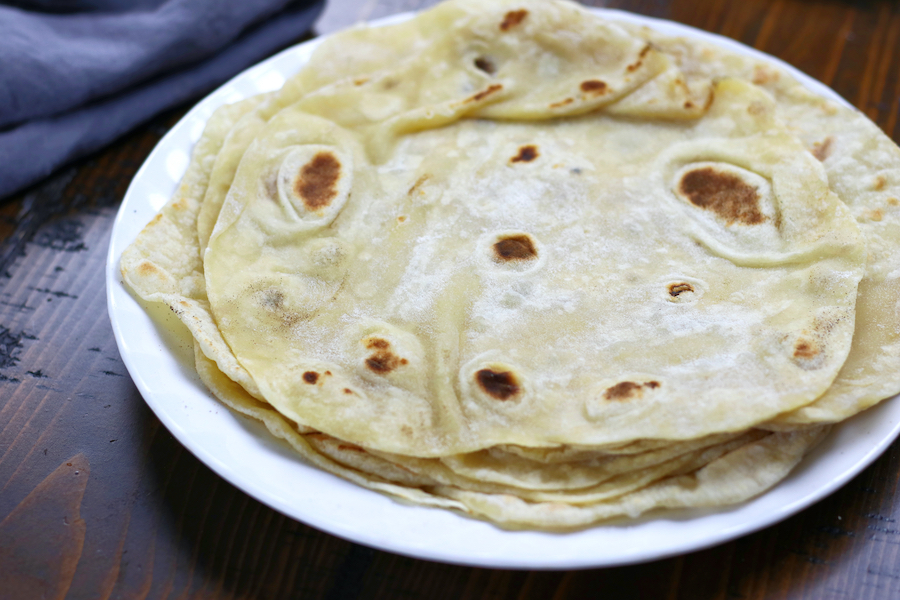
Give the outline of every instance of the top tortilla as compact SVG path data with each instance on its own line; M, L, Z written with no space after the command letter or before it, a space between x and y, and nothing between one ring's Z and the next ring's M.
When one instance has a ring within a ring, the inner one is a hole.
M469 3L456 1L429 12L424 22L444 25L425 51L378 70L376 76L327 84L271 117L244 153L203 257L208 295L219 330L266 400L295 422L376 450L431 457L505 444L536 446L619 443L645 438L680 440L748 427L810 403L826 392L845 360L853 333L856 287L867 259L863 240L848 208L830 191L823 167L776 117L773 98L745 81L731 80L691 88L672 59L617 26L588 27L590 44L565 32L586 29L584 12L568 4L524 3L475 11Z

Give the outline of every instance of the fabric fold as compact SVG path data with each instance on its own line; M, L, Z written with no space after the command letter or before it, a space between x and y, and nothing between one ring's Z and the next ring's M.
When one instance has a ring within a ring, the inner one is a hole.
M93 12L61 15L32 12L0 6L0 127L6 127L0 133L0 197L7 196L50 174L57 167L96 150L155 115L212 89L237 73L298 39L308 30L321 11L325 1L262 0L253 3L227 2L212 0L171 0L125 13ZM60 60L68 53L70 61Z

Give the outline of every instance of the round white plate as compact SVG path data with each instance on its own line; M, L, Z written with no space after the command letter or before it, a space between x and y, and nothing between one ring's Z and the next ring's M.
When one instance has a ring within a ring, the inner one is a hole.
M425 559L498 568L577 568L618 565L646 561L711 546L776 523L833 492L877 458L900 433L900 401L887 401L837 427L784 481L757 499L725 510L697 510L670 512L623 524L603 525L575 533L511 532L449 511L405 505L307 465L286 446L273 438L261 424L230 412L213 398L194 373L191 337L167 308L139 303L123 285L118 267L121 253L174 192L186 168L192 148L212 112L221 105L278 88L308 60L318 41L314 40L289 49L241 73L201 101L166 134L137 173L126 194L114 224L107 263L108 308L119 350L132 378L151 409L180 442L217 473L258 500L291 517L332 534L376 548ZM815 92L846 104L835 92L786 64L728 39L678 24L600 8L596 12L604 17L648 25L667 34L703 39L735 51L777 63ZM410 17L407 13L372 24L383 25Z

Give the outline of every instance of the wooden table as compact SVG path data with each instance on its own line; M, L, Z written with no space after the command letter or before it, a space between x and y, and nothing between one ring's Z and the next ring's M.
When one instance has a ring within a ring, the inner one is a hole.
M190 107L185 106L158 117L101 152L66 167L38 185L0 204L0 559L0 599L64 598L411 598L770 598L851 599L900 597L900 498L896 492L900 467L900 444L895 444L869 468L832 496L776 526L707 550L636 566L567 572L502 571L437 564L365 548L318 531L280 515L223 481L176 442L145 405L120 360L107 315L103 271L113 218L129 182L156 142ZM729 36L783 59L834 88L900 142L900 5L886 0L853 3L835 0L622 0L604 5L680 22ZM316 30L326 34L356 22L434 4L429 0L331 0Z

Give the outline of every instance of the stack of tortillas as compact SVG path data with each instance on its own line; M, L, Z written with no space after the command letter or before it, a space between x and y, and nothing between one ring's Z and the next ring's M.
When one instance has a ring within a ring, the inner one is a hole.
M832 425L900 391L900 150L863 115L811 93L776 67L701 43L604 20L573 4L540 0L453 0L389 28L359 28L328 38L282 90L219 108L207 124L178 192L121 257L122 275L139 297L168 304L194 335L197 371L214 395L235 410L260 420L311 463L367 487L420 504L454 509L510 527L568 529L664 507L720 506L745 501L779 482Z

